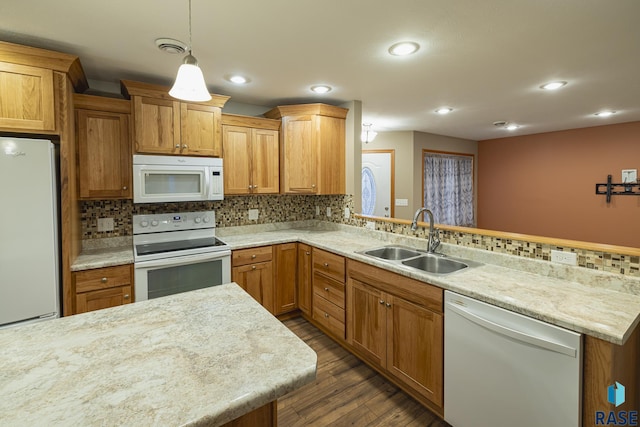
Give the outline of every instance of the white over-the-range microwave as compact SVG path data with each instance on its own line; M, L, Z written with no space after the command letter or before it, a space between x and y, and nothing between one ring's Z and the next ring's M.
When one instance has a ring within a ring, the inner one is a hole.
M133 155L133 183L134 203L182 202L187 201L208 201L223 200L223 162L221 158L173 156Z

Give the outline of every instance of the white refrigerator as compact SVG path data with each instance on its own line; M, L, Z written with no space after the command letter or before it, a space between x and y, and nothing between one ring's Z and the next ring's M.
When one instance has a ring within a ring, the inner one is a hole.
M0 217L0 328L25 324L59 317L60 309L58 219L56 155L54 146L49 140L0 137L0 203L2 207Z

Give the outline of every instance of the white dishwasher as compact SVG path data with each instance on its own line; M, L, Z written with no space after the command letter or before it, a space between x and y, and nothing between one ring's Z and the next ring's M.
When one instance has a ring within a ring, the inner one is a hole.
M444 419L454 427L577 427L581 425L581 394L582 338L580 334L445 290L444 377Z

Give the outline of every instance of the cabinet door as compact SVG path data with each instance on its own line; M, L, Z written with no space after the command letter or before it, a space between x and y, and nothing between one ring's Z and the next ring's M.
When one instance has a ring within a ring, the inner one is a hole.
M345 140L346 136L345 131L345 120L338 118L321 116L317 118L318 122L318 132L319 166L317 182L318 190L318 194L345 194L346 186L345 182L346 178L345 167L346 145Z
M180 131L180 102L137 96L133 96L135 152L139 153L162 154L168 155L179 154L181 146Z
M181 154L215 157L221 157L222 153L221 109L217 107L195 104L181 103Z
M247 194L251 193L252 186L251 179L251 154L250 156L252 131L250 128L233 126L223 126L223 154L224 176L224 194Z
M349 316L347 341L371 362L381 367L385 367L386 359L386 307L383 293L379 290L354 279L348 279L348 310Z
M132 161L129 134L129 117L125 114L85 110L77 110L76 114L79 166L79 183L80 199L131 198L131 185Z
M76 313L82 313L131 303L132 301L131 294L132 296L131 286L120 286L106 289L87 292L76 294Z
M311 316L312 308L312 298L311 265L311 247L305 244L298 243L297 270L298 308L304 313Z
M387 370L394 376L439 406L443 404L443 316L439 314L398 297L387 296L386 300L390 305L387 311Z
M253 128L251 142L252 164L251 179L253 187L253 193L262 194L279 193L279 132L274 130L254 129Z
M283 119L283 154L282 180L284 193L317 193L317 170L316 133L317 117L313 115L303 115L301 116L288 116Z
M273 285L273 272L272 261L246 265L232 268L232 280L238 284L257 301L268 310L274 314Z
M297 256L297 252L296 243L289 243L275 246L275 259L276 263L275 268L275 314L277 315L294 310L297 306L296 278Z
M0 63L0 128L33 131L55 131L55 117L53 79L53 71L35 67L6 63Z

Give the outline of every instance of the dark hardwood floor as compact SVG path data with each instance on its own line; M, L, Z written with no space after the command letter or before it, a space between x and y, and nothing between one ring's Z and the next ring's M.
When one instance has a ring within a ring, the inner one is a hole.
M304 319L300 317L285 321L284 324L315 350L318 356L317 380L278 400L278 423L279 427L304 426L372 426L451 427L443 421L337 344Z

